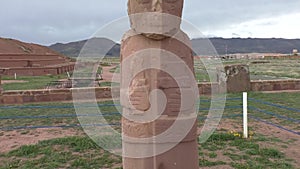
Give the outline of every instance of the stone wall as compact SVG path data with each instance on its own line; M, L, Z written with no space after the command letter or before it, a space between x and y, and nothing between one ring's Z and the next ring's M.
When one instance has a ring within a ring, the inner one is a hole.
M55 65L60 64L65 62L65 59L52 59L34 60L22 59L18 60L2 59L0 59L0 67L7 67L11 68L18 67L38 67L42 66Z
M15 73L22 76L38 76L47 75L49 74L54 75L61 74L67 72L73 72L75 63L71 62L68 58L58 55L52 54L46 54L42 55L38 54L0 54L0 66L1 68L7 70L2 74L5 75L11 76L15 74Z
M251 89L245 91L252 91L256 92L263 91L268 91L295 90L300 90L300 79L293 79L289 80L252 80L250 83ZM222 89L219 89L219 87L218 83L199 83L198 85L200 94L209 95L211 94L212 88L210 87L214 87L214 91L217 92L221 92Z
M251 91L270 91L287 90L300 90L300 79L298 80L255 80L251 81Z
M38 102L51 102L68 101L72 101L72 92L78 92L82 93L82 98L84 99L86 95L89 99L94 92L97 99L111 99L111 88L107 87L100 87L98 88L91 88L59 89L41 90L19 91L6 91L0 95L0 104L20 104ZM267 91L290 90L300 90L300 79L298 80L264 80L251 81L251 91ZM203 95L210 95L213 87L214 87L216 92L219 92L219 87L218 83L201 83L198 85L199 89L199 93ZM118 89L114 89L114 93L117 93Z
M65 59L65 58L59 55L51 54L47 54L43 55L39 54L0 54L0 58L3 59L18 60L18 59L35 60L46 60L51 58L52 59Z
M111 88L107 88L103 87L105 88L86 88L62 89L40 90L16 91L9 91L5 92L0 95L0 104L22 104L26 103L43 102L52 102L67 101L71 101L73 97L72 95L73 91L75 94L76 92L82 94L82 99L85 99L85 95L87 98L91 98L91 95L94 94L97 99L108 99L112 97L111 94Z
M279 55L275 56L264 56L264 59L300 59L300 56L298 55Z
M13 76L14 76L15 72L17 75L26 76L38 76L51 74L52 75L56 75L68 72L72 72L74 69L75 64L68 64L70 65L65 65L49 67L28 67L10 68L6 68L4 74L4 75Z
M291 79L289 80L251 80L249 85L252 87L244 92L251 91L257 92L262 91L275 91L294 90L300 90L300 79ZM199 87L200 94L211 94L211 87L210 83L201 83L198 85ZM218 92L222 91L219 88L219 87L218 83L212 83L212 86L215 87L215 91ZM236 91L230 91L227 93L231 93Z
M215 94L216 93L220 92L219 85L218 83L212 83L206 82L208 83L200 83L198 84L199 90L199 92L200 96L201 94L206 95L210 95L212 93L212 89L214 89Z

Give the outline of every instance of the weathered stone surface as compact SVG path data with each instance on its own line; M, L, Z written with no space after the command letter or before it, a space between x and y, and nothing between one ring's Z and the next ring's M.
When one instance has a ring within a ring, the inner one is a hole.
M181 142L185 142L194 140L196 136L197 130L197 125L194 117L192 116L186 116L185 118L177 119L175 117L161 116L160 118L156 120L149 123L140 123L128 120L129 119L124 118L123 117L122 122L124 126L122 131L125 136L127 136L135 138L150 138L156 136L165 132L173 125L176 120L183 125L187 125L186 122L189 122L195 125L193 125L188 133L183 133L185 132L179 129L171 133L173 134L168 136L163 140L158 142L163 143L168 143L177 142L179 141L175 138L180 138L182 134L183 136L180 141ZM134 143L130 139L126 140L126 139L123 141ZM184 131L184 126L181 126L183 129ZM138 141L135 143L139 143ZM144 142L139 142L142 143Z
M170 150L166 152L155 157L147 158L123 158L123 166L126 166L127 168L134 169L173 169L198 169L198 158L199 157L194 154L198 154L198 148L197 150L198 143L196 140L189 142L184 142L179 144ZM129 151L133 149L140 151L139 147L141 147L139 145L130 143L124 143L125 151ZM152 151L155 151L155 148L152 147ZM144 149L144 145L142 145L141 148ZM157 149L159 149L160 148L158 144Z
M218 81L220 84L225 83L226 83L227 88L227 92L232 93L237 92L241 92L250 91L251 87L250 80L250 75L249 66L247 65L227 65L223 68L225 69L220 69L216 72L218 72ZM223 91L223 89L219 89L222 91ZM224 70L225 72L222 71Z
M287 90L300 90L300 80L254 80L252 81L251 82L251 91L270 91Z
M130 17L131 28L137 33L142 34L148 38L156 40L161 40L165 38L170 37L177 33L180 28L181 18L182 14L183 0L170 1L152 0L140 1L142 0L128 0L128 13Z
M25 103L23 98L28 97L34 96L34 99L27 99L28 103L40 102L59 101L63 100L59 97L52 98L49 94L54 95L60 93L67 97L62 97L66 100L72 100L72 94L70 89L63 89L61 90L41 90L19 91L3 91L2 95L0 95L0 104L20 104ZM252 80L251 83L251 91L262 91L295 90L300 90L300 80ZM89 90L94 90L96 95L96 99L106 99L111 98L111 90L113 90L117 97L119 89L115 88L116 89L112 89L105 87L102 88L89 88ZM199 94L211 95L211 87L215 87L215 91L218 90L219 85L216 83L198 83L199 90ZM168 115L172 116L176 116L178 114L169 112ZM77 90L83 90L83 92L86 92L86 89L74 89ZM186 112L192 112L191 110ZM168 112L168 108L166 111Z
M84 101L91 101L97 99L109 99L112 97L111 90L113 90L109 88L105 87L106 88L89 88L67 89L53 89L49 90L45 89L39 90L17 91L6 91L1 95L0 104L21 104L26 103L43 102L47 102L54 101L52 102L63 101L71 101L73 98L72 92L79 94L81 96L78 101L80 101L86 99L88 99ZM119 90L117 89L113 89L114 90ZM115 91L113 92L116 93Z
M14 74L26 76L37 76L46 75L50 74L55 75L73 71L75 63L68 58L46 47L34 44L30 44L11 39L0 38L0 67L5 70L4 75L14 76Z
M194 109L196 98L193 90L194 70L193 57L191 48L191 44L187 35L180 30L181 19L183 4L183 0L177 0L173 1L165 0L128 0L128 14L130 15L131 29L124 36L122 40L121 51L121 96L120 98L124 116L122 120L123 144L124 155L130 154L131 157L126 156L123 161L123 169L180 169L184 168L193 169L198 169L197 137L196 114ZM157 155L155 154L168 146L172 146Z

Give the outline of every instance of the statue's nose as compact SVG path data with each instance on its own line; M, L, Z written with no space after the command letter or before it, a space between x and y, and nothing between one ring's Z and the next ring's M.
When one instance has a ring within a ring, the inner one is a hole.
M162 0L153 0L152 3L152 11L155 12L162 12Z

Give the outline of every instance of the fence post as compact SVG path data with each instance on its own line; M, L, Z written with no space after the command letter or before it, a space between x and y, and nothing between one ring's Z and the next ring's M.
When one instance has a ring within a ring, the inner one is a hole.
M243 136L244 138L248 138L248 103L247 92L244 92L243 95L243 130L244 128Z

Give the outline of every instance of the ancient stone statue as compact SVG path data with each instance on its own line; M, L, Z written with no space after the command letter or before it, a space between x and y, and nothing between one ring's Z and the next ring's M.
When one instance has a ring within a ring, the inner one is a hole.
M123 107L122 131L123 135L123 169L198 169L198 165L196 113L194 109L195 101L195 92L192 84L194 77L193 58L190 41L187 35L180 30L181 19L183 4L183 0L129 0L128 5L128 13L130 18L131 28L123 37L121 51L121 103ZM176 127L170 132L165 132L174 125ZM160 90L160 92L153 94L156 90Z

